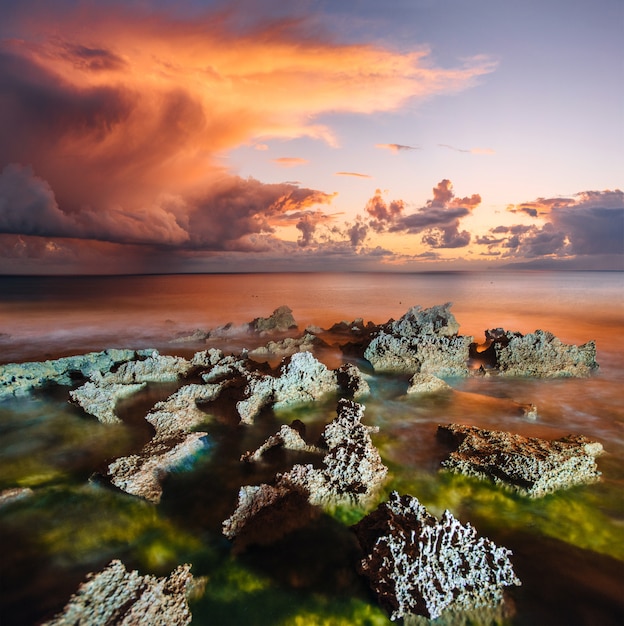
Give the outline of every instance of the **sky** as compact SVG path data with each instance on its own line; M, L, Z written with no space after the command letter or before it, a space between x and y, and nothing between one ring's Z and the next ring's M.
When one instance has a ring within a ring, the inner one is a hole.
M506 268L624 270L624 2L618 0L298 0L158 1L0 0L0 274L32 274L296 271L422 271Z

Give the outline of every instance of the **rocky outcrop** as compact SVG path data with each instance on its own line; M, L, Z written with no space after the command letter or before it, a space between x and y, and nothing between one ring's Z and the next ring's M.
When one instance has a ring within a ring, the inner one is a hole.
M0 366L0 398L10 396L22 396L28 394L32 389L51 384L71 386L79 379L87 379L94 375L107 373L120 364L152 354L153 350L142 350L138 351L110 349L103 351L39 362L11 363Z
M487 538L478 537L476 530L469 524L463 525L447 510L440 520L429 514L416 498L393 492L388 500L352 527L366 557L361 561L360 571L367 578L380 603L390 614L392 620L414 614L434 619L447 609L469 610L482 606L495 606L503 601L503 587L521 584L514 572L509 557L512 553L504 547L498 547Z
M369 427L360 423L365 407L349 400L340 400L336 418L326 426L322 436L328 450L323 460L324 467L316 468L311 465L296 464L289 472L278 475L273 485L245 486L240 489L236 510L222 525L227 538L236 539L241 532L245 535L244 543L250 541L249 537L263 536L256 528L268 519L272 525L279 524L286 528L303 523L303 519L298 511L293 520L285 518L280 522L284 502L300 502L303 496L308 505L323 506L344 503L351 505L366 505L377 492L385 480L387 470L370 438L370 433L378 430L374 427Z
M205 450L209 444L208 435L204 432L194 432L195 428L207 419L207 414L197 407L198 403L214 401L221 391L221 385L200 385L194 384L183 387L165 401L157 403L146 419L156 430L155 436L136 454L120 457L108 465L108 474L112 484L124 491L155 503L159 502L162 495L161 481L170 472L188 465L192 459Z
M469 372L467 365L470 353L470 346L473 341L472 337L457 335L459 326L450 310L451 303L424 309L418 306L411 308L401 319L387 323L370 342L364 353L364 357L369 361L376 371L414 374L420 372L442 377L467 376Z
M112 384L100 385L90 381L75 390L70 391L70 397L73 401L84 409L84 411L96 417L100 422L109 424L122 422L115 413L115 408L118 401L135 393L146 386L145 382L134 384Z
M273 311L273 313L267 318L258 317L249 323L249 331L263 335L278 332L285 332L289 330L297 328L297 324L292 314L292 310L287 305L282 305Z
M82 584L61 613L48 622L43 626L72 626L79 625L116 626L134 626L138 624L148 624L152 626L181 626L189 624L193 618L186 598L193 586L193 578L190 565L179 566L167 578L160 578L150 575L141 575L136 571L128 572L121 561L115 559L102 572L90 574L86 582Z
M551 441L498 431L493 431L455 424L438 427L439 437L457 447L442 464L444 468L456 472L489 479L512 488L529 497L540 497L557 490L579 484L595 482L600 476L594 459L604 451L602 445L583 436L569 436Z
M343 392L350 398L357 400L365 396L370 394L370 387L366 378L360 370L353 363L345 363L336 370L338 384Z
M523 336L519 333L514 333L500 329L486 330L486 340L492 344L488 350L494 367L500 375L531 377L588 377L600 367L596 361L596 348L594 340L579 346L566 344L548 331L539 330Z

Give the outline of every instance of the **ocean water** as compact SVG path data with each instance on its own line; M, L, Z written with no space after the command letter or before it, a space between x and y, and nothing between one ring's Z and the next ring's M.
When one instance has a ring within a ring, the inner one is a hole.
M510 614L502 624L620 624L624 619L624 413L622 398L624 374L624 274L615 272L497 272L404 274L276 274L101 277L0 277L0 363L45 359L113 347L156 348L163 353L189 355L205 346L170 342L176 336L267 316L280 305L289 305L301 331L309 324L327 329L336 322L360 318L377 323L400 317L412 305L430 306L450 302L461 332L482 342L485 329L499 327L528 334L538 328L551 331L568 344L596 340L600 369L592 378L549 380L479 378L450 381L455 391L441 396L407 397L405 379L373 376L371 396L366 400L365 422L380 427L374 440L390 472L385 494L393 489L416 496L436 516L446 510L513 552L512 563L524 585L507 591ZM233 426L222 419L223 407L208 408L205 429L210 435L210 449L189 468L166 479L162 502L155 506L88 481L114 458L138 450L152 434L142 418L152 405L175 391L176 385L155 385L117 406L123 425L101 425L68 402L68 388L56 388L0 403L0 488L33 487L34 496L0 508L0 624L35 624L56 614L89 572L99 570L115 557L144 573L166 575L179 563L192 562L194 575L207 578L205 589L191 603L195 624L390 624L355 570L359 550L349 527L366 512L341 508L328 513L269 546L252 547L236 555L221 533L221 522L233 512L239 485L263 482L302 458L287 453L252 473L238 461L241 453L258 445L284 423L300 418L314 435L335 415L336 397L288 410L268 412L253 426ZM483 481L438 472L444 453L434 439L438 423L458 422L548 438L579 433L602 442L606 453L598 459L602 480L532 501ZM530 421L517 411L517 404L535 403L539 419ZM241 338L213 344L234 351L253 346ZM318 357L335 368L343 356L331 351Z

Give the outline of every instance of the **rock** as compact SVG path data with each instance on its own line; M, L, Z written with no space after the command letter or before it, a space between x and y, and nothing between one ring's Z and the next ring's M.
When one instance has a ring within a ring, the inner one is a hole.
M92 379L99 384L129 384L147 382L173 382L186 375L194 365L182 357L160 355L155 349L148 357L142 360L124 362L115 372L109 372L101 377L97 376Z
M345 363L336 370L338 385L350 398L357 399L370 394L370 387L367 380L359 369L351 363Z
M151 575L142 576L136 571L128 572L121 561L115 559L101 572L89 575L87 581L82 584L61 613L48 622L43 626L73 626L77 625L118 626L134 626L138 624L148 624L152 626L182 626L190 623L192 618L187 599L193 585L193 577L190 572L191 566L187 564L178 567L167 578L158 578Z
M388 322L370 342L364 353L364 357L369 361L376 371L382 371L414 374L420 372L442 377L467 376L469 372L467 365L473 338L456 334L459 326L448 308L452 305L447 304L422 310L419 306L411 308L400 320Z
M280 476L275 485L262 484L257 486L242 486L239 491L237 506L232 516L223 522L223 534L234 543L234 549L237 553L250 544L269 545L290 532L305 525L320 513L309 504L307 492L291 482L285 476Z
M31 496L35 493L31 488L12 488L4 490L0 492L0 507L4 506Z
M208 447L207 433L200 432L182 433L175 437L156 437L151 440L141 449L141 453L119 458L108 465L108 473L112 484L125 492L145 499L154 503L158 503L162 496L162 488L161 481L166 475L178 469L187 467L192 459Z
M366 557L361 561L360 571L367 578L380 603L390 614L392 620L414 614L434 619L447 609L469 610L483 606L496 606L503 601L503 587L521 584L514 572L509 557L512 553L504 547L498 547L487 538L478 537L475 529L469 524L463 525L447 510L440 520L429 514L416 498L393 492L388 500L352 527Z
M338 404L337 416L325 428L321 436L328 446L328 452L322 461L325 467L319 470L306 466L306 471L298 469L296 475L292 472L288 475L291 480L307 488L310 494L310 503L320 505L345 503L351 505L365 506L376 494L384 482L387 474L387 469L371 439L370 434L378 432L378 428L361 424L365 406L343 398Z
M572 435L551 441L498 431L492 431L455 424L438 427L439 437L451 442L457 449L442 463L443 467L452 471L491 480L508 486L529 497L540 497L557 490L575 485L596 482L600 476L594 459L604 451L602 445L583 436Z
M277 408L292 404L314 401L326 394L337 392L338 388L336 373L329 369L309 352L300 352L294 354L282 364L279 377L275 381L275 401L273 405Z
M203 343L210 337L210 333L201 329L195 329L193 332L179 335L169 341L169 343L175 344L194 343Z
M114 384L100 385L90 381L75 390L69 392L71 399L84 409L88 413L96 417L100 422L109 424L122 422L115 413L115 409L116 405L119 400L130 396L146 386L145 382L134 384Z
M22 396L28 394L31 390L51 383L59 385L73 385L78 377L86 379L94 375L103 374L120 364L150 354L153 350L124 350L110 349L103 351L39 362L11 363L0 366L0 398L10 396Z
M539 330L524 336L518 333L505 332L500 329L486 331L486 338L491 341L495 356L495 366L500 375L511 376L556 377L588 377L600 367L596 361L596 348L594 340L579 346L565 344L550 332Z
M407 394L414 394L435 393L452 389L446 382L435 376L425 373L417 373L410 379Z
M275 435L271 435L258 449L253 452L248 451L241 456L241 461L252 462L257 462L261 460L264 453L273 448L280 447L290 450L302 451L316 453L323 453L324 451L318 447L307 444L302 436L297 429L292 426L282 425L279 431Z
M240 489L237 507L231 517L223 522L224 533L231 539L237 537L239 532L245 532L244 544L252 542L252 537L264 537L257 527L265 525L266 519L271 521L271 534L282 534L288 529L299 526L312 515L309 509L295 506L287 519L282 519L281 509L293 502L301 504L302 498L310 506L323 506L345 503L351 505L366 505L378 491L385 479L387 470L370 438L370 432L376 432L376 428L361 424L364 407L350 400L341 400L338 406L337 417L325 427L322 437L329 448L323 460L324 468L317 469L310 465L295 464L289 472L278 474L272 485L247 486Z
M276 383L276 379L269 375L262 375L255 373L250 373L246 375L247 384L244 391L245 397L236 403L236 408L242 424L253 424L255 419L262 409L273 404L275 396Z
M315 348L321 347L327 345L321 339L310 333L305 333L302 337L296 338L287 337L281 340L268 342L266 346L260 347L250 351L249 355L256 358L281 356L280 357L289 356L297 352L313 352Z
M449 302L443 305L437 305L424 310L419 306L415 306L411 308L398 320L389 322L386 327L388 332L395 336L400 336L408 338L414 338L428 335L432 335L440 337L453 337L457 335L460 327L450 309L453 304Z
M287 305L282 305L273 311L270 317L266 318L259 317L249 323L249 330L254 333L265 334L275 332L284 332L298 327L292 314L292 310Z

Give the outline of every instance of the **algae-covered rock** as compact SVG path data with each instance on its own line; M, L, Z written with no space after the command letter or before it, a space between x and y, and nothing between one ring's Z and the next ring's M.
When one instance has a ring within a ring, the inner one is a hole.
M595 482L601 477L594 458L603 452L602 444L580 435L572 435L551 441L498 431L485 430L474 427L455 424L438 427L439 436L457 447L442 464L444 468L455 472L489 479L508 486L530 497L540 497L557 490L579 484Z
M72 597L62 612L42 626L134 626L140 624L155 626L182 626L190 623L193 618L186 598L192 588L193 578L190 564L179 566L167 578L160 578L150 575L141 575L136 571L128 572L121 561L115 559L101 572L91 574Z
M414 614L434 619L447 609L469 610L483 606L497 606L503 599L503 587L521 584L514 572L509 557L511 553L507 548L497 546L487 538L480 537L470 524L463 525L447 510L440 520L429 514L416 498L393 492L388 500L352 527L366 557L360 562L360 571L368 580L380 603L390 614L392 620Z

